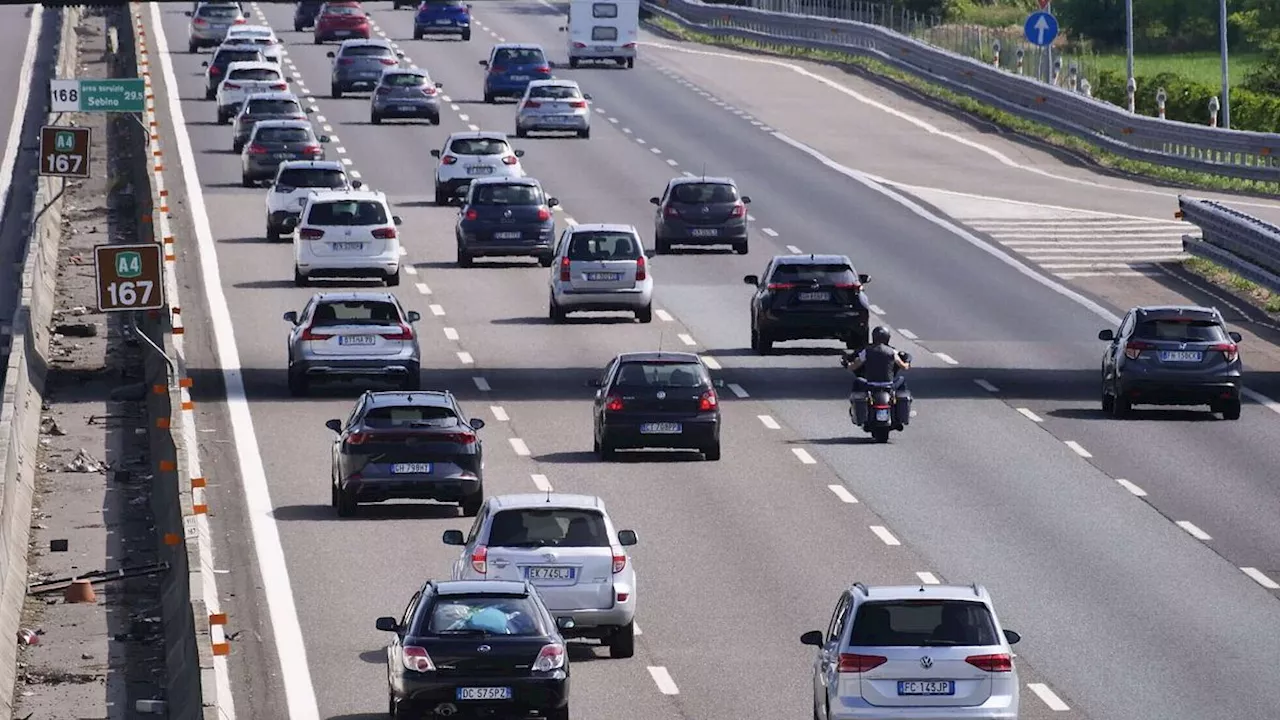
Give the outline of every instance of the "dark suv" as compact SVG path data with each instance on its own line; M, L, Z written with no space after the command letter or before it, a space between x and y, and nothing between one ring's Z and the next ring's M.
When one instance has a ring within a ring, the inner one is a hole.
M1127 313L1116 332L1108 329L1099 332L1099 339L1111 343L1103 355L1101 393L1103 411L1124 418L1135 404L1160 405L1207 405L1228 420L1237 420L1241 413L1241 384L1242 366L1237 345L1241 340L1240 333L1227 331L1221 313L1215 308L1188 306L1136 307Z
M543 267L551 267L555 234L555 221L551 209L559 204L558 199L547 197L539 182L532 178L483 178L471 182L466 200L460 210L456 226L457 262L461 267L469 267L475 257L535 256Z
M748 230L746 206L751 202L750 197L740 195L735 182L727 177L679 177L670 180L661 197L650 198L650 203L657 206L654 225L655 239L654 249L659 253L669 253L672 245L695 246L731 246L738 254L748 254Z
M476 433L486 425L482 419L467 419L452 393L441 391L383 392L365 391L346 422L333 418L324 424L337 435L332 445L332 504L342 518L354 515L359 504L380 502L391 499L423 499L459 503L465 516L475 516L483 502L483 446Z
M869 303L862 287L871 281L869 275L857 273L849 258L841 255L811 255L774 256L761 276L746 275L743 282L756 288L751 303L751 348L761 354L769 354L775 342L804 339L836 339L844 341L848 350L859 351L868 345Z
M224 79L230 64L234 62L256 62L265 61L265 57L258 46L243 42L220 45L216 51L211 61L202 62L206 77L205 90L205 100L212 100L216 98L219 86Z

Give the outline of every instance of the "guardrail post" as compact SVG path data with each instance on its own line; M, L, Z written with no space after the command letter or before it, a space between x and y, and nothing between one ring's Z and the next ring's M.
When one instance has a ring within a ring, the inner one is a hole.
M1208 108L1210 115L1209 122L1209 126L1216 128L1218 125L1218 115L1220 108L1220 100L1215 96L1209 99L1208 104Z
M1128 79L1126 86L1126 94L1128 111L1131 113L1136 113L1136 96L1137 86L1136 79L1132 77Z
M1018 48L1016 52L1016 70L1017 74L1022 75L1024 74L1024 64L1025 50L1022 48Z
M1087 78L1085 78L1080 81L1080 93L1087 97L1092 97L1091 84Z
M1078 92L1079 74L1079 70L1077 62L1071 62L1069 68L1068 88L1073 92Z
M1166 108L1167 94L1164 88L1157 89L1156 98L1159 119L1166 119Z
M1058 85L1062 67L1062 61L1060 57L1054 59L1050 79L1050 84L1056 86Z
M1000 67L1000 62L1001 44L998 39L993 42L992 46L994 58L993 65L998 68Z

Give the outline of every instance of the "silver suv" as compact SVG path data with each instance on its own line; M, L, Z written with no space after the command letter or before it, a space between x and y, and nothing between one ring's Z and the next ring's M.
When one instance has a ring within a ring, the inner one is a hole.
M1021 640L1017 632L1002 629L988 592L981 586L868 586L856 582L841 594L827 631L813 630L802 635L801 643L819 648L813 671L814 717L818 720L962 719L967 720L1017 720L1019 707L1019 683L1010 646Z
M600 497L549 492L489 497L481 509L467 537L457 530L444 531L443 543L463 548L452 570L453 580L527 580L533 584L554 616L569 616L574 622L561 630L564 637L598 638L609 647L611 658L630 658L635 653L636 578L633 563L625 548L637 544L635 531L616 530Z
M419 390L421 353L417 333L413 326L420 318L419 312L404 310L395 295L385 292L323 292L313 295L301 312L287 311L282 318L293 325L288 340L288 385L292 396L306 395L312 382L319 380L384 379L396 382L405 390Z

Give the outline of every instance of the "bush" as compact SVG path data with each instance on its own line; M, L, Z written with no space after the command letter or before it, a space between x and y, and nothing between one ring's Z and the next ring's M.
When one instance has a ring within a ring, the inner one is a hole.
M1162 86L1167 94L1166 117L1171 120L1207 125L1209 118L1208 105L1210 98L1220 96L1219 86L1190 82L1173 73L1161 73L1153 76L1137 77L1137 93L1135 99L1135 109L1139 114L1154 116L1158 114L1156 93ZM1233 129L1275 133L1280 131L1280 97L1236 87L1231 90L1231 117ZM1102 71L1093 87L1094 96L1122 107L1127 107L1126 78L1116 71Z

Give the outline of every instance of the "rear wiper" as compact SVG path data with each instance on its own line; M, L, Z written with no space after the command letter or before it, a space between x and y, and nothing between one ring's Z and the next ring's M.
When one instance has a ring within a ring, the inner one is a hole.
M492 544L491 547L512 548L534 548L545 547L548 545L543 542L525 542L523 543L514 543Z
M461 629L454 629L438 631L437 635L488 635L493 634L486 630L477 628L465 628Z

